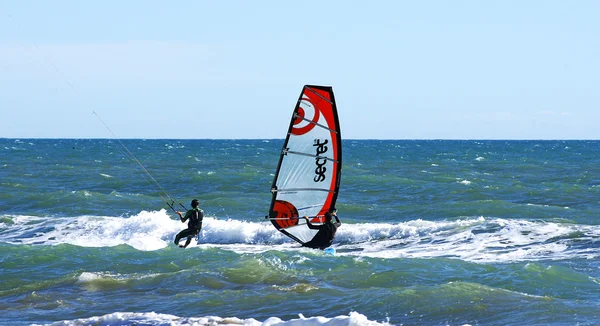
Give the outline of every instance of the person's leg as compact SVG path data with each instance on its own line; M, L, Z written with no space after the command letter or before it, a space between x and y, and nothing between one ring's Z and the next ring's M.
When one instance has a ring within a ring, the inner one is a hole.
M174 241L174 243L178 245L180 240L185 237L189 236L191 231L189 229L185 229L176 235L176 237Z
M200 229L187 229L191 232L189 232L187 240L184 246L180 246L180 247L185 248L189 245L193 237L197 237L199 234Z
M175 244L179 244L179 242L182 237L182 233L183 233L186 231L184 230L180 232L176 235L174 242Z
M192 237L191 235L187 237L187 239L186 243L182 246L180 244L180 247L185 248L190 244Z

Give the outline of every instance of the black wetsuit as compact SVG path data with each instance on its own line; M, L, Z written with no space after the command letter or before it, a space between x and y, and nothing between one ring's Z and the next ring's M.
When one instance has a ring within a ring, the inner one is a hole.
M326 222L321 225L314 225L307 221L307 224L310 229L317 229L319 230L315 236L312 240L302 245L306 247L323 250L331 245L335 236L337 229L341 224L341 223L337 216L335 216L336 221L334 224L331 220Z
M184 230L177 234L175 240L174 239L175 244L179 244L179 241L183 238L187 237L188 238L184 247L187 247L191 241L192 237L198 234L201 228L204 215L203 210L197 208L193 208L195 209L188 210L182 220L184 222L189 219L188 228Z

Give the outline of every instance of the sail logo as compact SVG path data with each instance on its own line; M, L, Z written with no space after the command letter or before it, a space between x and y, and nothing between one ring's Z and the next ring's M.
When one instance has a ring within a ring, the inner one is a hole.
M326 178L325 172L328 170L325 166L327 162L327 158L320 156L324 154L328 151L328 146L325 145L329 142L326 138L325 140L315 139L313 145L315 148L316 152L315 165L316 163L314 182L323 182Z
M321 114L319 110L311 101L306 95L304 95L294 115L293 126L291 133L295 135L303 135L311 131L316 125L320 118Z

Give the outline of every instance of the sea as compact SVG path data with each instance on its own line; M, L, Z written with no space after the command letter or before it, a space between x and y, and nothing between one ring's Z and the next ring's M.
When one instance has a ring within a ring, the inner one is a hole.
M341 224L333 244L336 254L304 248L281 233L266 219L271 199L271 186L284 139L247 140L99 139L0 139L0 325L600 325L600 140L343 140L342 179L336 206ZM183 211L195 197L206 214L201 235L184 250L172 243L175 235L186 227L168 205Z

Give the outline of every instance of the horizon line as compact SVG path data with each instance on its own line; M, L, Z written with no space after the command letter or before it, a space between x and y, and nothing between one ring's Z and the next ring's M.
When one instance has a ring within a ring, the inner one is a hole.
M600 141L600 139L588 138L506 138L346 138L341 141L371 141L375 140L382 141ZM136 138L124 138L86 137L4 137L0 137L3 140L230 140L234 141L245 140L256 140L260 141L271 140L285 140L285 138L144 138L140 137Z

